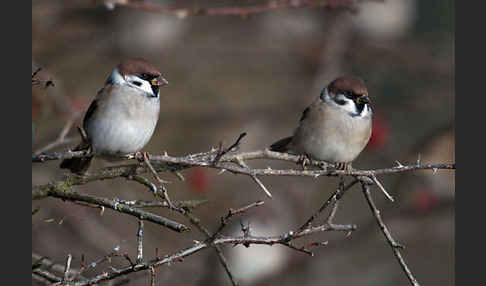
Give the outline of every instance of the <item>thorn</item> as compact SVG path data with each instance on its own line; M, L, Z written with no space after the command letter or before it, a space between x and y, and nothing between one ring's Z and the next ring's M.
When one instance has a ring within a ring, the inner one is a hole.
M264 185L257 177L258 176L254 175L250 177L252 177L252 178L261 188L269 198L273 198L271 193L270 192Z
M396 163L398 168L403 168L404 166L397 160L394 162Z
M177 171L175 172L174 172L177 177L182 181L185 181L185 177L179 172Z
M393 243L393 245L391 245L395 248L404 249L406 248L402 245L398 243Z
M393 197L389 194L388 193L383 186L378 180L375 175L372 175L371 178L373 181L385 195L390 201L394 202L394 201Z

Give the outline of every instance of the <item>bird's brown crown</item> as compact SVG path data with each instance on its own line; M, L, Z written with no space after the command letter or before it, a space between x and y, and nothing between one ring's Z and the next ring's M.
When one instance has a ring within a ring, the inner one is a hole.
M162 74L153 65L146 60L142 58L131 58L122 62L117 66L118 72L122 75L126 75L130 74L139 76L143 74L147 74L154 78L159 76Z
M342 76L337 78L329 84L328 90L333 94L343 93L350 92L357 95L364 95L368 96L368 92L364 82L361 78L354 76Z

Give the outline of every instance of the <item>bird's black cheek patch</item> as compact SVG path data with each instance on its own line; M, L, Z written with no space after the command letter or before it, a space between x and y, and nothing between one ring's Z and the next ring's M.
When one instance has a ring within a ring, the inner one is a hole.
M365 104L361 103L356 103L356 106L359 114L360 114L362 113L365 106Z
M151 86L153 93L153 97L157 97L159 92L159 86L155 85L151 85Z

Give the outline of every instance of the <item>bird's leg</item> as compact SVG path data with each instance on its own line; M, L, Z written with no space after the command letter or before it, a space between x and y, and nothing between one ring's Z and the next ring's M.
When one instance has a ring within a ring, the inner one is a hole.
M300 163L303 169L303 170L307 170L306 165L308 164L306 163L312 164L312 159L310 155L306 154L302 154L298 156L300 157L299 158L297 162L299 165Z
M343 170L345 171L352 170L352 168L351 163L348 163L343 162L339 163L336 163L336 169L339 170Z
M149 154L146 152L139 151L135 152L135 157L137 160L140 166L142 166L145 162L149 160Z

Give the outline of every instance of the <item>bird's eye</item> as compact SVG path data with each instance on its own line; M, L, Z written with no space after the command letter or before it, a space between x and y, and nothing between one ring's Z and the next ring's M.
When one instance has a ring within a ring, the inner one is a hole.
M147 80L149 80L153 78L152 76L146 73L143 73L140 75L142 79Z
M138 81L131 81L131 83L139 87L142 86L142 83Z
M345 92L344 94L346 98L352 99L356 98L356 95L351 92Z

